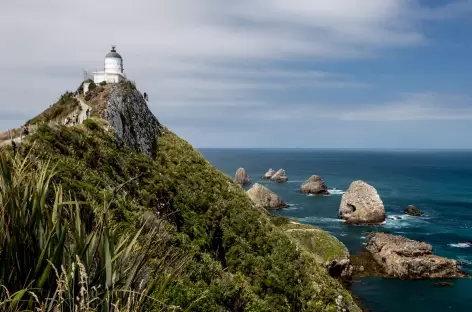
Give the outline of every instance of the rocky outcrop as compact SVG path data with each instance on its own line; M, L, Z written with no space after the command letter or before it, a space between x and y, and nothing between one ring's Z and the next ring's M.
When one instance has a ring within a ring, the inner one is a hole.
M274 169L270 168L263 176L262 178L268 180L276 173Z
M279 169L270 179L270 181L277 183L283 183L288 181L288 176L287 178L286 173L284 169Z
M410 205L406 207L405 212L407 215L414 216L422 216L423 214L417 207L413 205Z
M340 205L339 212L339 217L345 220L346 223L355 224L381 224L385 219L385 211L383 203L375 188L372 186L362 181L353 181L348 190L343 194Z
M109 122L110 126L114 129L116 135L119 141L125 146L146 154L150 156L154 156L157 145L157 138L160 133L160 123L149 109L142 95L131 82L122 82L113 87L109 94L105 110L101 112L102 117Z
M432 246L426 243L412 240L404 237L383 233L375 233L369 237L366 248L372 255L374 259L385 271L389 276L404 279L450 278L463 277L465 274L459 270L457 261L438 256L432 254Z
M328 188L321 177L317 175L313 175L301 186L300 191L305 194L324 195L329 195Z
M260 184L256 183L246 192L255 205L260 208L271 209L279 209L288 207L288 205L280 199L278 195L277 195L266 187Z
M352 268L350 259L350 255L344 244L335 237L320 228L309 225L292 222L282 226L286 233L297 245L302 250L310 254L318 264L327 268L329 274L333 277L350 277L352 274Z
M239 185L242 186L244 186L250 183L250 180L244 168L239 168L236 172L234 179L234 182Z

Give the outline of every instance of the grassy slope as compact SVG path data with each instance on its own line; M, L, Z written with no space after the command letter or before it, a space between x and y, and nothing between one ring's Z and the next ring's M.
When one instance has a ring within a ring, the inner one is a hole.
M189 257L184 272L175 277L166 290L155 295L157 300L187 308L194 301L191 311L336 311L335 299L341 294L348 311L358 311L351 297L339 282L329 277L324 269L286 235L283 230L273 225L269 218L255 208L245 193L226 176L214 168L186 142L165 129L159 140L159 149L155 160L129 150L120 149L112 136L100 129L101 120L87 120L84 126L52 128L44 125L31 138L32 145L26 145L26 149L32 149L40 158L54 158L60 171L56 182L85 202L102 202L103 198L111 197L112 188L123 184L119 195L111 209L115 225L123 231L134 231L138 226L144 211L150 211L160 218L165 218L173 227L173 244ZM96 211L89 211L91 225Z

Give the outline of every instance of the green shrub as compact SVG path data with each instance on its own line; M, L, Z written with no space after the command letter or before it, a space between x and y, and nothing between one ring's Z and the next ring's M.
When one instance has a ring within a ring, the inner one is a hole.
M169 228L167 246L152 251L158 255L174 248L189 258L189 262L168 284L165 290L149 292L152 298L169 306L191 307L189 311L328 311L336 307L336 298L341 293L349 311L358 311L351 298L338 281L331 278L326 269L317 263L313 256L298 247L283 230L273 224L286 224L284 217L270 217L257 210L244 191L233 183L231 179L217 170L186 142L166 129L162 129L154 159L131 150L124 149L113 135L90 123L86 127L54 128L45 125L40 127L23 146L25 152L29 151L38 159L51 158L51 162L57 164L57 173L53 178L54 184L61 185L64 194L75 194L77 201L89 203L82 215L83 223L92 229L97 216L103 215L99 203L110 202L108 213L110 224L120 233L136 232L144 215L149 213L163 222ZM160 305L152 304L154 310L160 310ZM163 265L156 256L155 264Z
M103 81L99 83L100 86L104 86L108 84L107 83L106 81Z
M91 81L89 85L88 91L89 90L90 91L95 89L97 87L95 83L92 81Z

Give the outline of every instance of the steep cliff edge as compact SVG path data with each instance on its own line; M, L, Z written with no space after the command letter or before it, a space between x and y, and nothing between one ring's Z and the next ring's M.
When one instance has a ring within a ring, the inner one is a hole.
M142 226L143 215L154 224L166 229L166 248L174 248L184 255L184 265L163 287L152 291L149 295L157 302L174 307L176 311L281 311L360 311L349 294L338 280L331 277L323 263L344 255L344 249L328 233L275 226L271 218L255 207L245 192L228 177L216 169L186 142L161 125L148 108L137 89L123 83L98 87L83 99L92 109L92 117L81 124L70 127L44 124L26 141L18 155L27 155L36 162L52 161L59 172L54 178L54 184L62 186L64 194L73 194L82 207L87 228L93 228L104 213L109 214L112 225L121 233L135 232ZM172 265L151 260L149 267ZM105 210L101 204L104 198L113 199ZM147 310L163 311L161 306L157 304ZM55 195L51 193L45 201L51 201ZM158 254L164 251L160 250L150 250ZM331 251L332 242L336 248Z
M157 119L149 109L141 93L130 82L125 82L113 86L110 91L108 96L106 108L102 111L101 116L109 122L110 126L114 129L118 139L128 148L132 148L147 155L152 156L156 150L157 138L160 132L160 125Z

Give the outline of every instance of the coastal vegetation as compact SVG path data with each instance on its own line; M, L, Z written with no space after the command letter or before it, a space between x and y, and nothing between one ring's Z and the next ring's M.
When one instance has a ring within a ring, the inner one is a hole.
M256 208L246 193L227 176L217 170L186 142L161 125L158 141L153 158L122 145L103 119L93 117L82 124L71 127L41 124L18 150L1 150L0 183L0 223L2 227L0 254L1 263L0 282L3 286L0 296L1 309L7 311L33 310L48 311L287 311L360 311L340 281L330 276L322 263L332 258L330 235L320 230L308 231L310 237L297 232L283 219L273 217ZM319 235L313 244L306 241Z

